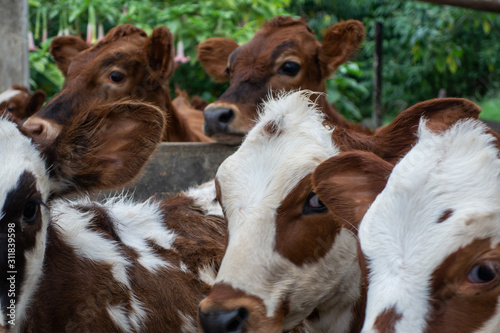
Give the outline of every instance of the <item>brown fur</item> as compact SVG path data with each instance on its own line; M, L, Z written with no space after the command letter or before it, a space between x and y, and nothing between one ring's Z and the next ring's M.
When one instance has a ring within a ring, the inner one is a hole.
M35 91L31 94L27 87L15 84L9 89L18 90L21 92L7 101L0 103L0 115L5 114L11 117L14 122L18 123L26 119L38 111L42 106L46 99L46 94L43 90L39 89Z
M290 193L283 201L277 211L276 218L276 239L275 250L283 256L298 266L314 263L323 257L330 249L333 244L342 224L342 221L336 221L333 215L328 211L323 214L318 214L304 215L302 211L302 207L312 190L311 177L310 175L300 181Z
M392 309L387 309L379 315L376 319L374 324L374 328L378 330L379 332L390 333L394 333L395 331L395 326L398 321L402 318L401 314L397 312L395 308L390 308Z
M78 114L69 127L64 129L54 142L38 141L50 171L53 182L61 182L61 187L58 194L80 190L117 188L124 185L135 177L140 171L158 146L165 123L164 115L161 109L149 104L127 101L121 101L89 108L87 112Z
M467 273L477 264L488 260L496 267L497 271L500 266L500 245L492 248L491 239L477 239L466 246L461 248L449 255L433 273L430 292L432 300L430 306L430 312L427 320L428 328L425 332L460 333L471 332L477 330L495 314L500 296L500 280L498 276L491 282L483 284L474 284L467 280Z
M224 140L226 135L243 136L253 125L253 120L257 115L257 107L268 95L269 91L306 89L318 92L325 92L325 81L337 68L340 64L345 62L355 53L364 37L364 28L362 22L351 20L339 23L329 28L322 45L317 41L311 28L302 20L295 20L289 17L278 16L268 22L258 31L250 42L238 47L231 39L211 38L198 45L198 58L209 75L219 82L230 80L230 86L217 100L204 110L207 115L223 105L234 110L235 116L224 133L214 133L216 140ZM319 95L315 100L333 123L358 130L365 133L370 131L346 122L327 101L325 95ZM300 63L301 69L294 77L279 73L282 64L289 60Z
M24 124L25 129L33 136L52 141L82 113L92 106L117 102L125 98L150 103L162 109L167 119L167 125L163 130L163 141L213 141L201 133L203 115L187 105L191 110L180 111L172 103L168 90L168 81L174 70L174 51L172 33L165 27L156 27L149 38L143 30L132 25L120 25L110 30L103 40L90 48L77 37L63 36L55 38L51 44L51 53L66 78L65 84L60 92L35 115L27 120ZM121 75L121 81L116 82L116 75Z
M357 233L357 229L364 215L376 197L383 189L395 163L406 154L417 141L417 130L421 118L426 117L428 127L435 131L444 131L459 120L478 117L480 110L475 104L467 100L450 98L452 99L436 99L419 103L400 114L392 123L377 130L373 136L364 135L345 130L334 130L333 137L344 152L325 161L317 167L313 174L312 179L314 190L325 205L329 208L336 220L342 221L343 226ZM358 304L357 309L364 309L366 300L366 291L368 287L369 266L358 244L358 259L362 273L362 298ZM390 332L394 325L394 321L399 318L397 314L391 312L384 315L378 322L380 332ZM361 328L364 319L364 311L360 310L356 316L357 320L358 332Z
M265 307L262 300L254 295L250 295L241 290L233 288L230 284L218 283L212 287L211 295L215 295L210 300L206 299L201 302L199 306L200 312L207 313L220 310L231 310L237 307L244 307L250 310L250 315L245 324L245 331L254 332L262 332L277 333L282 332L283 311L278 311L278 315L271 317L267 317L265 310Z
M433 130L438 131L442 131L461 119L472 118L477 119L481 111L479 107L469 100L458 98L442 98L440 99L434 99L418 103L398 115L391 123L376 130L373 135L369 135L341 128L336 128L331 135L333 139L342 151L355 150L362 150L372 152L390 162L395 163L408 152L417 140L416 136L419 123L422 117L428 119L428 126Z
M197 304L210 288L197 277L198 270L204 266L220 262L223 252L224 236L222 219L205 215L194 203L192 199L183 194L161 202L165 226L178 235L171 251L157 247L154 253L178 268L160 268L155 274L142 267L137 260L138 255L134 250L119 243L122 252L132 264L127 270L133 293L144 305L147 315L142 331L157 332L180 332L183 323L178 314L180 312L195 319L197 312ZM21 331L50 332L69 330L82 330L86 332L103 332L120 331L105 310L108 305L122 305L125 312L132 311L130 300L131 293L114 279L109 265L97 262L93 262L78 255L61 238L57 223L50 223L48 233L43 275L39 288L35 294L28 313L29 319ZM95 212L94 227L105 238L115 239L113 221L94 206L78 207L83 212ZM181 261L188 267L189 272L181 271L178 267Z

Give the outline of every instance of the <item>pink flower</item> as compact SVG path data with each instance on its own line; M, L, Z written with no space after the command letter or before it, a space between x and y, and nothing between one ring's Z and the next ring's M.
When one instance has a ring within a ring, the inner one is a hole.
M184 49L182 41L179 41L177 47L177 52L174 58L174 62L182 63L183 64L189 61L190 57L188 56L187 58L184 54Z
M47 40L47 36L48 34L47 29L43 29L42 34L42 42L45 42Z
M104 37L104 30L103 25L101 22L98 26L98 34L97 41L99 41L103 39Z
M33 51L37 49L39 48L34 44L34 40L33 35L31 31L29 31L28 36L29 51Z
M93 27L91 23L89 23L87 24L87 28L86 43L90 45L91 45L92 39L92 35Z

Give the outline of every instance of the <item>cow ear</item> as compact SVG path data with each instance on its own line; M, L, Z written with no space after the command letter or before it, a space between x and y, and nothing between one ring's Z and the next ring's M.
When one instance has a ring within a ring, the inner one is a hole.
M61 71L66 78L69 66L74 56L85 50L90 47L87 43L80 38L73 36L60 36L54 38L51 42L49 51L53 58L56 64Z
M443 132L460 120L470 118L477 119L481 110L476 104L468 100L460 98L439 98L418 103L401 113L389 124L376 130L374 135L377 154L387 160L392 160L396 161L406 154L417 141L417 134L418 128L421 118L427 119L426 126L431 130L435 132Z
M33 94L26 108L25 114L25 118L29 117L38 111L42 106L46 99L46 94L43 90L39 89L33 93Z
M379 157L372 153L359 151L351 151L342 153L327 160L320 164L315 170L312 177L314 190L319 198L328 208L338 221L343 221L346 227L350 229L356 230L364 215L376 197L383 189L392 170L393 166Z
M197 58L201 63L207 74L217 82L225 82L229 79L229 75L226 70L230 54L239 46L233 39L214 37L214 38L210 38L199 44L197 48Z
M144 48L145 53L148 60L148 64L151 71L148 80L150 85L156 83L162 84L171 77L175 69L174 58L173 36L168 28L163 26L161 27L156 27L153 31L151 35L146 41Z
M76 191L87 191L113 189L121 187L135 178L144 166L161 141L165 125L165 119L164 112L159 108L149 104L131 101L125 101L91 108L87 114L79 116L66 131L62 132L54 143L45 145L40 141L40 149L50 167L51 176L55 195L67 194Z
M348 20L335 24L328 28L324 37L319 53L319 59L321 64L324 77L327 77L334 73L339 66L349 60L349 59L359 48L361 43L364 39L365 35L365 29L362 22L355 20Z

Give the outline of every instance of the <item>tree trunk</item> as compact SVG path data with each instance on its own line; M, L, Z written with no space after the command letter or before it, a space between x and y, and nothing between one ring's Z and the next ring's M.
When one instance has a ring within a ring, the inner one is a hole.
M449 5L467 8L477 10L487 11L500 13L500 0L418 0L420 1L443 5Z

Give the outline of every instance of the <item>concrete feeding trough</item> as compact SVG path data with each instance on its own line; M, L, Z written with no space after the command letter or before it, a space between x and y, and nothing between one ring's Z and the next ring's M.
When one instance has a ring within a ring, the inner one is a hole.
M123 189L131 194L135 200L144 200L152 196L159 198L164 198L172 196L187 189L192 186L203 183L214 178L218 167L225 159L237 150L238 146L234 146L215 143L162 143L144 169L141 175L131 184Z

